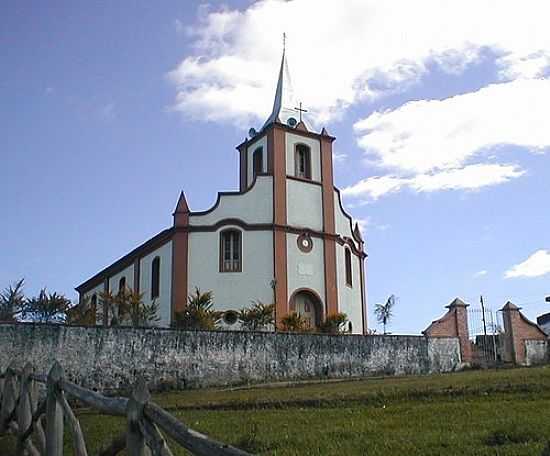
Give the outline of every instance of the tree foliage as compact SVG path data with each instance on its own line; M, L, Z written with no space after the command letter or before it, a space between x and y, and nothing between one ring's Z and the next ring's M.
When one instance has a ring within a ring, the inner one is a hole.
M84 297L80 303L74 306L67 310L67 317L66 322L69 324L75 325L92 326L96 324L96 306L90 304L90 298Z
M188 296L188 302L186 307L183 311L175 313L175 322L174 326L181 329L194 330L215 330L221 314L213 309L213 291L201 292L197 286L194 292Z
M239 311L239 320L241 321L243 329L254 331L257 330L263 330L274 325L274 318L275 304L265 304L260 301L256 301L252 307L248 308L244 308Z
M339 334L345 332L345 328L344 327L348 320L346 313L337 313L328 316L321 324L319 327L319 330L324 333L333 334Z
M281 321L281 327L283 331L294 332L305 332L309 331L308 321L303 317L296 312L292 312L285 316Z
M61 323L65 321L67 312L71 307L71 301L61 294L55 292L51 293L47 292L46 288L42 288L37 296L25 299L25 301L21 315L25 319L30 319L36 322L43 323Z
M21 279L4 289L0 294L0 322L13 322L17 321L17 316L22 313L25 302L25 296L23 291L24 283L24 279Z
M393 312L396 302L396 298L393 294L387 300L385 304L376 304L374 311L378 322L383 324L383 333L387 335L386 327L390 322L394 316Z
M99 303L100 305L99 318L103 319L106 313L109 326L130 325L134 327L139 327L148 326L156 322L160 321L160 317L158 316L159 306L155 299L151 304L146 304L143 300L144 293L140 293L135 290L126 287L115 294L108 290L99 294Z

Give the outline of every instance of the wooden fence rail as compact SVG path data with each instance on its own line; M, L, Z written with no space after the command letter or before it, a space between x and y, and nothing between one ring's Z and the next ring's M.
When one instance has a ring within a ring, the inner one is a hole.
M101 456L113 456L124 450L131 456L172 456L164 436L169 437L191 453L198 456L245 456L250 454L231 446L223 444L189 428L173 416L152 402L145 380L141 378L137 381L129 398L110 398L65 380L62 366L56 361L47 376L35 374L32 365L28 363L22 370L17 370L13 362L0 377L0 435L10 433L16 437L16 456L63 456L64 425L66 424L72 440L73 455L78 456L89 456L83 433L78 419L66 398L76 399L103 414L126 416L127 425L125 432L114 438L111 443L97 454ZM46 392L44 400L39 398L39 384L45 384Z

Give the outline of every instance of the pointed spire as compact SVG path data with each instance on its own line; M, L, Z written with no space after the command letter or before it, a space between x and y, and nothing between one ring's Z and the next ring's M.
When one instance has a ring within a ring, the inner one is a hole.
M301 131L308 132L308 130L304 122L302 121L301 121L296 125L295 129Z
M297 119L299 116L296 108L297 104L295 100L286 55L286 35L284 35L283 51L274 100L272 112L264 124L262 129L273 123L282 123L287 124L288 119L291 118Z
M173 214L174 222L174 227L181 226L187 226L189 222L189 216L190 212L186 198L183 190L180 194L175 210Z
M189 209L185 195L183 191L181 191L175 210L174 214L181 213L189 213Z

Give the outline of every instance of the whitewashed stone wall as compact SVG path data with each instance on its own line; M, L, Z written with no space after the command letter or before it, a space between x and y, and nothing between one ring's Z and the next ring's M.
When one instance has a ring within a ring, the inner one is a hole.
M19 324L0 324L0 369L5 369L12 360L21 366L29 360L39 372L46 372L56 359L63 365L68 379L89 388L96 388L103 391L125 389L135 382L137 375L144 375L153 388L193 388L309 378L340 378L379 375L423 374L452 371L461 367L459 341L455 338L429 338L421 336L343 336L225 331L183 331L155 328L145 329L123 328L75 327L58 325Z

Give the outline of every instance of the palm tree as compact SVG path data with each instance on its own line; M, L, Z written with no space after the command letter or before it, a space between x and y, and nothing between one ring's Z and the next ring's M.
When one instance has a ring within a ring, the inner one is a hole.
M22 279L0 292L0 321L5 322L14 322L17 320L17 316L22 313L25 301L25 298L23 290L24 284L24 279Z
M393 309L395 305L396 301L396 297L392 294L387 300L385 304L376 304L374 311L378 322L383 324L383 330L384 336L386 333L386 327L389 323L393 316Z
M175 313L175 327L188 330L215 330L220 317L220 313L213 309L213 292L209 291L202 293L199 288L195 288L195 293L188 295L188 302L186 307L183 311Z

